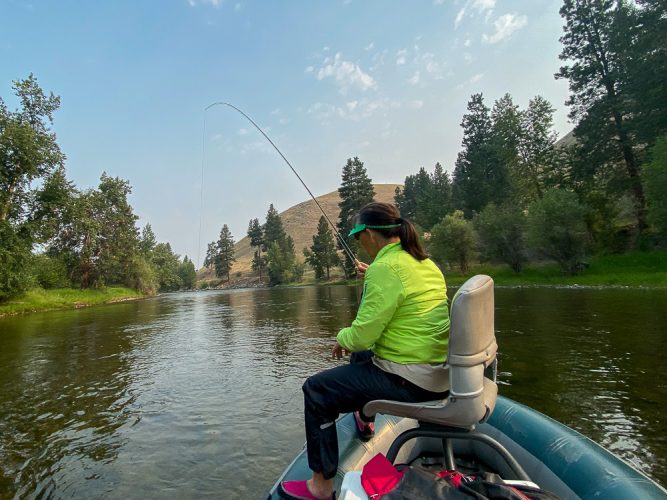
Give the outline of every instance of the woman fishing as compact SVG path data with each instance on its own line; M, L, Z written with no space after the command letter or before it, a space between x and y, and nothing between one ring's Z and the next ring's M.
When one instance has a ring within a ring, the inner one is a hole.
M360 411L371 400L384 399L405 402L420 402L445 398L448 390L447 370L444 365L447 354L449 331L449 318L444 276L421 247L414 224L401 217L395 206L385 203L370 203L361 209L356 225L349 234L357 239L373 260L370 266L357 261L357 269L364 277L364 292L356 318L351 325L338 333L332 355L340 360L345 350L352 353L350 364L330 369L309 377L303 385L305 422L308 462L313 475L309 480L281 482L279 494L285 499L310 500L330 499L334 497L333 479L338 468L338 448L335 422L340 413L354 412L357 434L363 440L369 440L374 434L374 422Z

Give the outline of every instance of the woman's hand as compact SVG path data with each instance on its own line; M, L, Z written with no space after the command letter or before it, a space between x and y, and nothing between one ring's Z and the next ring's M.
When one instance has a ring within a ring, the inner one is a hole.
M332 354L334 359L340 359L342 358L344 354L350 354L350 351L349 351L341 346L338 342L336 342L332 350Z
M364 276L367 269L368 269L369 265L361 261L357 260L355 260L355 265L357 272L360 276Z

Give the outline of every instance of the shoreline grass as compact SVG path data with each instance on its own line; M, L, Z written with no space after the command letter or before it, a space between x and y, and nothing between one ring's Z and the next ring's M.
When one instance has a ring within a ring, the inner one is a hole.
M556 263L529 264L521 273L514 273L506 264L472 264L467 274L461 273L457 268L444 270L447 285L455 287L461 286L468 278L477 274L487 274L493 278L497 286L570 286L667 288L667 251L657 251L653 252L633 252L621 255L596 256L589 259L588 266L582 273L573 276L563 274ZM355 279L321 283L322 285L355 284Z
M109 287L101 289L89 290L71 289L67 288L46 290L39 288L30 290L21 295L0 304L0 317L53 310L72 309L139 299L147 296L133 289L116 287Z

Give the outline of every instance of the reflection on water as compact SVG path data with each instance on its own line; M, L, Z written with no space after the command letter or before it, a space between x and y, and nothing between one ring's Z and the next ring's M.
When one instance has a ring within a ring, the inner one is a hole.
M175 294L133 303L73 311L57 312L0 320L0 497L75 497L210 496L229 498L259 497L303 445L301 385L307 375L334 365L329 353L335 333L352 320L357 301L353 287L310 287L275 290L247 290ZM667 291L550 289L498 289L496 294L501 393L529 405L583 432L665 484L667 480L666 423L661 411L667 400L663 326L667 320Z

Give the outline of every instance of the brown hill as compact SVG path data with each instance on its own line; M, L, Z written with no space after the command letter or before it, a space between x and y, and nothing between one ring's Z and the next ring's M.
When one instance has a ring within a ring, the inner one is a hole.
M312 199L296 205L282 212L280 216L287 234L293 238L297 258L303 261L303 249L312 246L312 236L316 234L318 223L321 213L314 201ZM244 237L235 246L235 252L237 260L234 264L232 270L232 276L236 276L240 273L246 275L250 272L253 250L250 246L248 237ZM336 225L339 215L339 206L340 198L338 192L335 191L316 198L331 221ZM393 203L395 191L397 184L374 184L376 201Z

